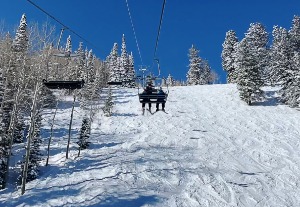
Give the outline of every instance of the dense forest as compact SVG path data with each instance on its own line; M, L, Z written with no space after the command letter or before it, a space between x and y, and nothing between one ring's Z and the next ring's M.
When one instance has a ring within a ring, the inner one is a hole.
M57 101L53 91L44 86L43 82L56 81L74 81L83 80L85 86L80 90L64 90L66 94L74 96L74 100L79 100L81 108L86 111L83 120L81 135L78 142L79 148L84 149L88 143L86 139L90 127L93 101L99 99L99 93L107 84L110 80L119 81L125 81L128 87L134 87L134 63L132 54L127 54L126 47L125 36L122 37L122 42L121 55L118 54L117 47L117 43L115 43L111 52L104 61L97 58L91 49L84 48L82 41L75 50L72 44L71 36L68 36L65 45L62 40L57 41L55 27L46 23L41 26L37 24L27 25L26 14L23 14L14 37L9 32L0 34L0 119L1 124L0 129L0 188L2 189L6 187L12 153L12 148L15 143L26 143L26 153L23 160L19 163L21 170L19 178L19 184L27 182L36 178L38 174L38 167L41 156L39 148L41 142L40 137L41 114L44 108L51 107L55 108Z
M222 67L227 73L227 83L236 83L239 90L241 99L250 105L250 104L265 99L261 89L264 86L278 86L279 90L278 93L281 102L287 104L292 107L298 107L300 102L299 98L300 56L300 20L299 16L294 16L290 30L279 26L273 26L272 36L270 37L263 24L259 23L252 23L250 26L243 39L239 41L234 30L230 30L226 34L225 40L223 44L222 59Z

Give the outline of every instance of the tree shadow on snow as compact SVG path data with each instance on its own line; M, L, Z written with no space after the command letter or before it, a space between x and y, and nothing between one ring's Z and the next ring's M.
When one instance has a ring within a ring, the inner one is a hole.
M73 101L61 101L58 103L58 107L60 110L64 109L68 109L72 108L73 104ZM75 105L73 106L78 107L80 106L80 105L78 101L75 101Z
M53 133L52 137L55 138L63 138L69 134L69 129L65 128L53 128ZM45 138L49 138L50 136L51 130L49 129L42 128L41 131L41 135ZM73 137L77 135L78 134L78 130L74 129L72 129L71 132L71 137Z
M121 99L119 98L124 98L127 97L125 98L131 97L135 97L136 96L137 98L137 94L135 94L127 93L127 94L125 93L121 95L117 94L114 94L113 97L116 98Z
M123 101L114 101L115 104L122 104L130 102L127 100L128 101L125 100Z
M113 113L112 116L119 116L132 117L139 116L137 114L131 113Z
M109 143L91 143L89 147L87 148L90 149L97 149L106 148L113 147L124 143L122 142L111 142Z
M62 195L70 195L68 196L75 195L79 195L80 193L80 189L70 189L66 190L62 189L58 189L60 190L46 192L40 193L35 193L34 196L30 193L31 194L26 194L26 193L17 199L11 199L5 203L4 202L4 206L23 206L25 202L28 206L44 206L46 202L52 199L56 199L62 197Z
M158 202L160 200L155 196L138 196L140 197L129 199L113 197L109 197L107 198L103 201L97 204L91 206L96 207L113 207L117 206L128 207L139 207L143 206L147 204L153 204Z
M279 98L277 97L276 96L277 91L265 91L264 93L264 97L265 97L264 101L260 102L253 103L250 105L255 106L276 106L280 104Z

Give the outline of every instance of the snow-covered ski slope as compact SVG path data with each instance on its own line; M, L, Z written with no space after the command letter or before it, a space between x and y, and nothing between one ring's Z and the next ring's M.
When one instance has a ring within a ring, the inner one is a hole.
M115 104L113 117L104 117L100 111L97 115L92 127L91 147L81 152L81 156L77 158L76 132L72 134L71 159L65 160L65 151L70 112L70 107L59 110L57 127L51 154L49 167L43 167L40 178L27 184L27 191L22 197L19 192L0 191L0 206L57 206L142 207L189 207L210 206L225 207L229 206L262 207L300 206L300 111L276 103L272 91L267 91L268 99L263 103L252 106L247 105L239 99L236 85L219 85L176 87L171 88L166 108L167 114L160 112L151 115L147 110L143 116L136 89L113 89ZM79 107L75 107L74 128L79 128L81 123ZM44 122L50 121L53 115L47 110ZM50 126L44 126L45 132Z

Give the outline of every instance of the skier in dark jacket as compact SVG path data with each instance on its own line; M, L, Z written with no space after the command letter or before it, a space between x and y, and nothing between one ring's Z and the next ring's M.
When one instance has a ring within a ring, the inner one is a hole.
M151 95L153 91L154 90L151 82L146 86L146 87L143 92L143 94ZM150 99L145 99L143 100L144 102L142 104L143 111L144 111L146 102L148 102L149 110L151 113L151 106Z
M159 101L162 105L162 111L165 111L165 105L164 98L158 98L157 100L156 107L156 111L159 111ZM160 89L159 89L157 94L160 95L165 95L165 93L160 86Z

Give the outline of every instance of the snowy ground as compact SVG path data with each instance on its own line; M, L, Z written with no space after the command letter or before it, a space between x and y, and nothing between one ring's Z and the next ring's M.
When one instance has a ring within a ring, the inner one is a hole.
M137 89L122 89L113 91L115 104L113 117L104 117L100 111L97 115L92 127L91 147L81 152L81 156L77 158L76 131L81 125L81 114L77 105L74 120L74 127L71 149L71 157L66 160L65 155L71 104L67 99L59 111L50 160L50 166L43 167L40 178L27 184L25 194L20 197L20 191L7 190L0 192L0 206L92 206L141 207L168 206L172 207L227 206L243 206L247 207L260 206L300 206L300 133L299 128L300 112L283 105L277 105L272 91L268 91L269 99L263 103L252 106L248 106L239 99L235 85L212 85L208 86L171 87L166 109L167 113L159 112L153 115L147 112L142 116L141 106L136 95ZM51 122L52 116L51 111L45 111L44 122ZM49 136L49 124L43 128L43 137Z

